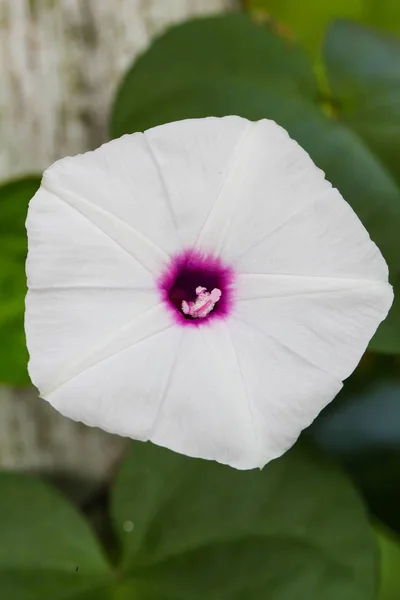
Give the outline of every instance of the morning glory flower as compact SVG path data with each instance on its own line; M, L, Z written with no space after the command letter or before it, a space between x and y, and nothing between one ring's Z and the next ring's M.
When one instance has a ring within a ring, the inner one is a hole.
M93 152L60 160L45 171L41 187L30 203L27 225L29 242L27 265L26 335L30 355L29 372L42 397L65 416L117 434L158 444L189 456L211 459L242 469L258 468L285 452L339 390L356 365L380 322L384 319L393 300L386 262L353 211L301 147L280 127L269 119L255 122L232 116L179 121L113 140Z

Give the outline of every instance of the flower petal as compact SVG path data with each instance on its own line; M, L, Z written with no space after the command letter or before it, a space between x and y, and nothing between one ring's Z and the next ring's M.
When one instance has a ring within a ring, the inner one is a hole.
M108 431L142 440L150 439L155 443L191 456L217 460L240 469L253 468L264 465L255 431L255 427L242 378L227 327L222 323L212 327L195 329L170 327L162 331L154 331L154 315L143 324L142 337L128 346L126 337L125 347L116 352L99 353L97 362L88 363L47 395L46 399L62 414L91 426L98 426ZM162 323L162 312L157 317ZM118 344L125 338L119 337Z
M101 288L61 289L41 288L29 291L26 302L26 316L25 325L30 356L29 371L32 381L38 388L42 396L53 389L83 362L88 360L88 356L94 355L98 348L139 315L157 302L149 292Z
M159 324L155 328L149 319L143 325L140 339L128 345L127 339L118 352L104 352L93 365L89 365L53 390L45 398L53 407L66 416L90 426L97 426L109 432L141 440L147 440L153 424L157 416L164 393L177 353L182 332L177 328L171 327L161 330Z
M386 316L393 299L393 291L388 283L355 279L319 277L306 277L287 275L241 275L237 281L238 302L235 311L237 317L273 337L306 360L342 380L349 376L358 363L378 325Z
M300 356L273 337L254 327L242 322L238 319L234 319L230 324L231 335L238 355L238 361L246 387L247 394L252 412L260 447L259 466L263 466L271 460L280 456L294 444L302 430L310 424L325 405L329 403L341 389L342 385L341 381Z
M152 274L129 254L80 213L42 187L31 201L27 223L29 246L27 269L29 291L27 296L25 325L30 356L29 370L32 380L42 391L52 388L60 373L84 356L88 351L143 311L147 310L159 302Z
M260 455L251 412L246 393L245 386L226 324L220 322L208 327L200 328L185 328L177 360L169 381L158 417L149 438L155 443L190 456L211 459L241 469L255 468L261 465L262 461Z
M220 210L214 223L209 223L210 236L221 249L221 254L225 260L233 262L240 273L269 273L358 278L387 281L387 267L377 247L371 241L367 232L354 212L325 178L323 172L315 166L308 154L280 127L272 121L262 120L252 125L238 155L234 171L230 176L230 185L226 186L218 201L225 210Z
M118 220L130 227L131 243L147 241L169 254L195 242L222 188L236 158L236 152L250 124L246 119L232 116L221 118L191 119L159 126L142 133L127 135L106 144L95 151L59 160L45 172L43 182L44 186L80 210L91 212L92 217L102 218L102 227L113 228ZM124 245L124 235L121 227L119 235Z
M165 262L169 255L179 248L177 233L168 204L165 187L144 134L136 133L113 140L94 151L72 157L68 157L58 161L45 171L41 185L84 214L112 238L138 258L143 259L145 255L149 254L155 265Z
M245 119L234 116L219 118L192 119L166 124L146 131L145 135L161 174L167 191L170 206L183 246L193 246L201 233L218 197L223 191L230 173L239 153L242 142L251 123Z

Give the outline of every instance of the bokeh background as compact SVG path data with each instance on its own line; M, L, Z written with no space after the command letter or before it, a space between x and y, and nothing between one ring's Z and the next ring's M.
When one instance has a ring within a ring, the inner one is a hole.
M35 474L51 483L85 514L114 561L118 562L115 535L107 520L110 486L130 450L130 441L64 419L38 398L27 377L23 329L24 261L26 250L23 226L29 197L35 192L42 171L58 158L92 149L116 135L180 118L235 113L252 118L273 117L300 141L352 205L389 261L395 290L400 287L400 5L399 0L242 0L0 0L0 468L5 472ZM315 454L326 455L343 469L367 510L369 522L380 549L379 585L351 593L340 587L319 593L309 582L283 588L262 586L256 591L236 595L223 591L201 591L202 597L235 599L270 598L274 600L400 600L400 309L396 304L386 325L381 329L339 397L328 407L304 436L316 447ZM0 596L10 600L60 599L61 579L52 586L40 583L29 596L29 582L18 587L2 567L8 541L20 535L13 529L7 530L7 511L11 504L1 505L1 497L18 498L17 487L29 498L30 490L20 483L2 485L0 477ZM122 585L117 592L106 592L103 599L161 598L160 593ZM218 22L192 24L154 43L170 26L207 15L223 15ZM190 591L164 596L173 600L199 597ZM120 518L125 534L133 531L131 520ZM199 557L200 570L207 580L207 565ZM253 579L252 567L244 567L244 578ZM19 514L30 523L34 517L27 510ZM177 101L173 90L188 87ZM248 21L235 20L240 10ZM70 598L92 598L80 592ZM21 538L18 547L31 543ZM291 579L288 563L286 579Z

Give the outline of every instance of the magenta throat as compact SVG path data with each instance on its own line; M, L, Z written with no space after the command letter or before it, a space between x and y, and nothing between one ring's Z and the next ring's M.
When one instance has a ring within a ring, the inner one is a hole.
M224 264L220 258L203 254L196 250L185 250L173 258L160 278L158 284L163 301L176 322L183 326L198 326L209 324L217 319L223 319L228 317L232 310L234 302L234 285L235 275L233 269L229 266Z

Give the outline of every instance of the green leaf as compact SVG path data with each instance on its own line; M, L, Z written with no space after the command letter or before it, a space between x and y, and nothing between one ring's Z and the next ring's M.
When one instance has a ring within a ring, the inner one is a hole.
M157 590L176 600L228 600L271 598L278 600L312 598L366 600L375 598L376 584L376 556L374 540L363 508L352 487L339 471L305 445L299 444L283 457L271 463L262 471L239 471L211 462L188 458L148 443L134 442L130 456L122 467L114 489L113 512L118 531L123 543L125 572L141 582L146 582L157 597Z
M232 15L197 20L174 28L161 37L133 66L127 74L118 92L111 118L111 132L114 137L131 132L140 131L162 123L185 118L236 114L255 120L266 117L276 120L308 151L313 159L325 172L327 177L340 191L356 212L388 261L393 281L400 271L400 190L389 170L367 145L358 132L337 119L335 115L328 116L322 106L312 66L298 48L275 34L266 25L257 25L244 15ZM400 353L400 329L399 302L395 304L386 324L372 344L373 350Z
M143 130L166 122L195 116L224 115L241 108L256 119L265 115L264 101L273 106L278 102L277 93L289 97L316 96L318 92L315 79L307 59L294 46L287 44L266 28L257 26L247 17L237 14L226 16L194 20L173 28L155 42L151 47L134 65L125 78L119 90L111 116L111 132L113 137L139 130ZM273 97L268 99L270 92Z
M110 570L88 526L84 521L58 492L36 479L21 475L2 472L0 476L0 597L9 600L63 600L67 598L73 600L112 600L107 588L111 579Z
M379 600L398 600L400 593L400 539L397 539L383 528L379 527L376 531L379 545L381 562L381 579Z
M349 597L353 600L374 600L377 583L377 556L374 538L362 505L352 487L336 468L301 444L262 471L240 472L214 463L191 459L152 445L137 442L132 445L132 454L124 464L114 490L113 513L124 548L124 559L116 573L110 568L88 526L59 493L35 478L0 472L0 597L12 600L233 600L267 597L298 600L322 594L325 600Z
M7 383L15 385L24 385L29 383L27 368L28 354L26 348L23 323L24 307L24 300L26 292L25 263L27 249L25 225L28 203L40 185L40 179L36 177L28 177L23 179L10 182L0 187L0 337L2 341L0 348L0 383Z
M400 503L400 379L398 360L370 356L366 361L345 384L342 391L333 404L321 413L309 430L315 441L345 467L360 489L370 508L377 518L400 533L400 516L398 508Z
M338 21L330 28L326 38L324 50L328 76L339 118L351 127L388 169L400 185L400 169L398 157L400 153L400 39L379 33L375 30L359 26L350 22Z
M398 158L400 154L400 38L391 37L349 22L337 22L328 31L324 51L329 82L333 94L337 118L355 132L396 183L400 186L400 168ZM389 319L381 328L371 347L376 351L400 353L400 299L397 298ZM395 286L395 292L400 293L400 248L396 246L397 258L388 254L387 258L391 267L391 278ZM382 229L396 237L395 230L389 231L389 223L383 223ZM375 204L379 207L380 199L378 194ZM386 220L386 216L381 211L380 218Z

